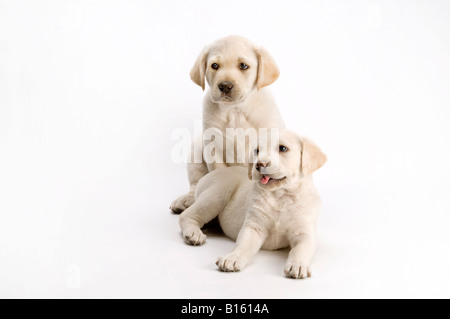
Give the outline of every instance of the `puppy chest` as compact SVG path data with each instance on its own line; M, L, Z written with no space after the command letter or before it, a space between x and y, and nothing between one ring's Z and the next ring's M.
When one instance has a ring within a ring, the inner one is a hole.
M224 129L225 128L241 128L245 130L254 126L252 124L249 120L247 116L243 111L238 108L232 108L227 112L224 123L225 125Z
M222 132L222 143L225 163L230 164L244 164L248 163L249 145L256 143L257 135L257 130L254 129L251 124L244 115L244 113L236 108L228 111L224 120L220 125L220 129Z
M267 238L262 247L263 249L270 250L274 250L284 248L289 246L289 242L287 234L288 232L286 225L283 220L276 220L270 225L269 230L269 234Z

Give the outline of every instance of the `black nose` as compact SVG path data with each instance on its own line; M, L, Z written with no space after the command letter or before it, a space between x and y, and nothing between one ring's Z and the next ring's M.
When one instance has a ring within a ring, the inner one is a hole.
M256 170L260 171L261 167L267 167L268 165L268 163L258 162L257 162L256 166Z
M219 90L224 93L226 94L230 92L232 90L233 86L233 84L232 83L228 81L223 81L225 82L220 82L218 85Z

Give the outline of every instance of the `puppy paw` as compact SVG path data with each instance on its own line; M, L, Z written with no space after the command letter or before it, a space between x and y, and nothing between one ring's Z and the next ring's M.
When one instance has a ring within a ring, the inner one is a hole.
M288 262L285 267L285 268L284 272L287 277L298 279L305 279L303 278L311 277L311 273L310 268L308 265L300 263L290 263Z
M244 265L242 261L236 255L232 254L227 254L227 255L220 257L216 262L216 264L221 271L228 272L235 272L240 271L243 267Z
M185 241L187 244L196 246L197 245L202 245L205 243L206 239L207 236L203 234L203 232L199 229L197 230L191 230L183 233L183 237Z
M195 200L194 196L189 193L188 194L181 196L172 202L170 208L174 213L178 214L182 213L182 212L193 204Z

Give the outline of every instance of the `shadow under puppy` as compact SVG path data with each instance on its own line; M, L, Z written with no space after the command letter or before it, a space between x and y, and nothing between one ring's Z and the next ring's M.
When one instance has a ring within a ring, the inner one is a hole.
M316 223L321 204L318 193L313 183L311 174L325 163L327 158L314 143L287 130L278 130L278 138L273 141L269 134L260 138L248 170L243 167L235 167L223 168L210 173L201 179L197 187L195 203L180 215L180 226L184 240L190 245L202 245L207 238L200 229L207 223L217 216L222 229L226 235L237 242L233 251L219 258L216 263L221 271L240 271L260 249L273 250L289 247L291 248L284 272L286 276L300 279L310 276L310 265L316 244Z

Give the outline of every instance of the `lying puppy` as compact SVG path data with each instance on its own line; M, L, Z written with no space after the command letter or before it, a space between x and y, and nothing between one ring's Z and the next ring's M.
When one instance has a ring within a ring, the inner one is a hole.
M200 180L197 187L195 203L180 215L180 226L184 240L190 245L202 245L206 238L200 228L217 216L222 229L227 236L237 241L234 250L230 253L219 258L216 264L223 271L240 271L261 248L269 250L291 247L285 270L287 276L300 279L310 276L310 262L315 250L316 220L320 207L320 198L313 184L311 174L325 163L327 158L316 145L307 139L298 137L294 132L279 129L279 140L272 145L268 143L269 135L261 136L254 152L253 164L249 164L248 173L244 167L233 167L216 170ZM263 149L261 145L270 145ZM253 180L247 179L246 175Z
M223 145L227 144L225 134L226 128L241 128L245 130L251 128L284 128L284 123L273 98L267 86L273 83L279 76L279 70L270 54L263 48L255 45L247 39L237 36L230 36L218 40L204 48L197 59L190 73L191 79L204 90L206 82L210 88L206 93L203 103L203 131L214 127L223 136L216 136L215 141L219 138L224 141ZM195 189L199 180L208 173L218 168L237 165L246 166L248 159L240 165L235 158L231 163L225 157L211 163L195 163L191 160L187 167L190 189L188 193L181 196L172 202L170 209L176 213L180 213L194 202ZM216 154L221 157L225 155L225 151L216 150ZM211 143L211 139L203 142L204 147ZM237 145L246 141L234 145L235 151L243 145ZM192 154L198 150L192 149Z

